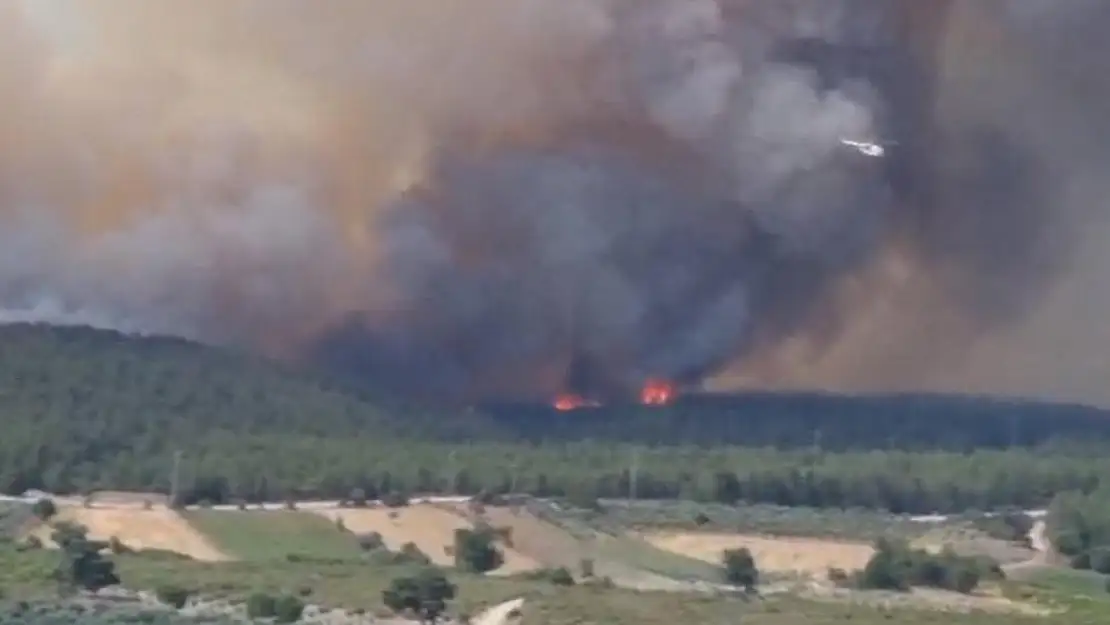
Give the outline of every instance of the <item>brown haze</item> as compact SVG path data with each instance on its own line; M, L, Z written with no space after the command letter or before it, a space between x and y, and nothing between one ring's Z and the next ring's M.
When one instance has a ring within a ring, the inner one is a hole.
M1107 236L1110 86L1110 12L1100 0L951 0L376 0L191 0L83 0L70 10L81 31L61 43L45 39L10 2L0 13L0 320L78 323L234 345L353 373L400 391L443 396L550 396L569 387L588 393L624 391L656 378L724 386L969 390L1108 400L1110 334L1100 316L1110 303ZM886 158L868 157L840 140L888 141Z

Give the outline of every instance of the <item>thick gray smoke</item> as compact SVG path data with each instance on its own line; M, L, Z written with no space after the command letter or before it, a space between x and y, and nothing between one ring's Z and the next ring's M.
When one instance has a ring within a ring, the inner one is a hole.
M90 2L69 15L64 42L39 41L17 13L1 16L0 87L10 105L0 119L0 319L92 324L250 347L339 368L400 391L447 397L544 396L569 388L610 397L658 376L696 384L722 372L731 383L869 388L936 386L1051 393L1060 387L1040 373L1017 384L989 375L932 383L929 373L978 367L977 341L1021 345L1006 334L1036 318L1060 285L1074 279L1087 239L1106 215L1105 149L1091 128L1110 105L1110 85L1091 77L1109 18L1100 3L968 0L923 4L913 0L478 0L419 7L407 2L335 0L327 16L295 1Z

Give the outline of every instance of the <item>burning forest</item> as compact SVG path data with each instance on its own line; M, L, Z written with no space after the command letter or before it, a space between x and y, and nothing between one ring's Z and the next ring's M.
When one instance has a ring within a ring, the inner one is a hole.
M883 390L937 386L948 389L1097 395L1105 385L1070 387L1066 355L1039 369L1028 358L1047 340L1102 350L1110 345L1060 338L1058 328L1090 337L1088 281L1104 263L1091 244L1106 232L1108 143L1097 128L1110 106L1110 85L1099 70L1110 14L1095 2L1039 3L1029 0L553 0L330 1L327 16L292 0L90 0L51 10L45 2L4 3L0 22L0 321L71 323L190 338L353 374L397 393L454 400L537 398L566 411L621 399L656 407L706 383Z

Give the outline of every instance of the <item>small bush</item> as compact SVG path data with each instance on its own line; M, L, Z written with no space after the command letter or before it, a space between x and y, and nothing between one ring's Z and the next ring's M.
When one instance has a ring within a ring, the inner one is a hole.
M113 554L118 555L127 554L133 551L127 546L116 536L111 536L108 542L109 549Z
M1089 552L1088 557L1090 569L1104 575L1110 575L1110 547L1098 547Z
M259 592L249 596L247 602L247 613L250 618L254 619L273 618L276 614L276 600L269 594Z
M294 623L301 619L305 606L304 603L297 597L290 595L285 595L274 601L274 618L276 623Z
M392 579L390 586L382 592L382 603L396 614L413 613L423 622L435 622L446 610L448 601L455 598L458 589L446 577L443 572L433 567L426 567L414 575Z
M575 585L575 581L571 573L565 567L558 567L560 568L553 569L548 576L549 581L553 584L559 586L571 586Z
M496 535L487 528L474 529L460 529L455 531L454 551L455 565L458 569L476 573L485 573L499 568L504 562L503 553L496 547Z
M52 499L46 498L37 500L32 507L32 511L34 515L44 522L46 522L53 518L57 513L57 508L55 503Z
M391 492L382 496L381 500L383 505L390 508L399 508L408 506L410 502L408 497L406 494L398 492Z
M582 558L579 563L579 572L582 578L588 579L595 577L595 563L593 559L589 558Z
M827 574L827 580L840 587L848 586L851 582L851 577L848 572L840 568L829 568Z
M360 548L364 551L368 552L378 550L384 548L384 540L380 533L374 532L368 532L370 533L359 534L356 539Z
M181 587L168 585L159 587L156 591L156 597L161 602L176 609L183 609L192 593L188 590Z
M363 508L367 507L368 501L367 496L364 490L360 488L355 488L350 491L348 498L348 504L354 508Z
M403 545L399 553L400 559L406 564L430 565L432 562L429 556L417 547L415 543L409 542Z
M746 548L729 549L722 552L722 562L724 569L724 577L726 582L733 585L742 587L747 591L753 591L758 583L759 575L752 553Z
M295 511L297 508L296 502L290 498L285 501L285 509L291 511Z
M1073 569L1080 570L1091 570L1091 556L1089 552L1083 552L1072 557L1070 561L1070 565Z
M711 519L704 512L700 512L696 514L693 520L695 525L699 527L703 527L711 523Z

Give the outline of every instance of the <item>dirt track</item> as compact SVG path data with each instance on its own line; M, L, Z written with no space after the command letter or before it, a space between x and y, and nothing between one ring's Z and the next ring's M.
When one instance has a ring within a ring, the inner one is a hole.
M56 520L73 522L87 527L91 538L105 541L115 536L128 547L137 550L151 549L177 552L199 561L216 562L231 560L176 512L164 507L155 507L147 511L138 506L103 508L97 507L61 506ZM36 534L43 538L48 538L50 530L43 528Z

